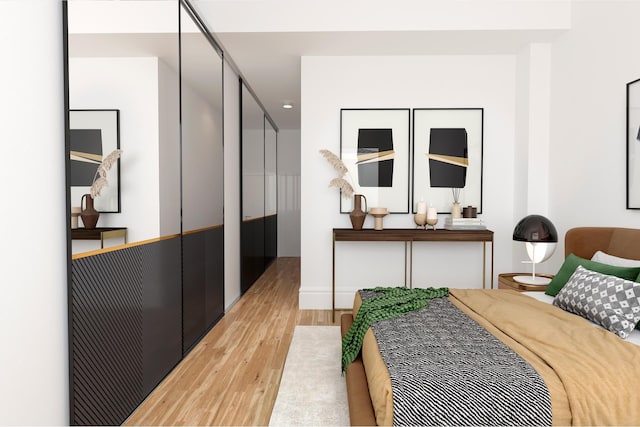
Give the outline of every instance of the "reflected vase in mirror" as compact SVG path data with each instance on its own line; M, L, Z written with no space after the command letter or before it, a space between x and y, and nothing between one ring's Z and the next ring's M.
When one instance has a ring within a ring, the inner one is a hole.
M88 229L95 229L100 214L94 207L94 200L90 194L84 194L81 199L81 207L82 209L80 215L85 228Z

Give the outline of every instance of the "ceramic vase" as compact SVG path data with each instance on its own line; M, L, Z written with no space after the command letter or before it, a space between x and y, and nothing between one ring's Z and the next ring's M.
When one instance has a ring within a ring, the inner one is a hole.
M461 218L462 216L462 211L461 206L459 202L454 202L452 205L451 213L451 217L454 218Z
M85 228L88 229L95 229L100 214L94 207L94 200L90 194L84 194L81 199L81 207L82 209L80 215Z
M366 196L359 194L354 194L354 208L350 215L350 219L354 230L362 230L363 226L367 214L366 211L367 210L366 203ZM362 210L362 201L364 198L365 210Z

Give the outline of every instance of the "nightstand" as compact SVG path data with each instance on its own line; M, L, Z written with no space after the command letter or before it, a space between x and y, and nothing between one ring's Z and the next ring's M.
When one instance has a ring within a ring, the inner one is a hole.
M535 285L522 283L518 282L513 279L514 276L525 275L531 275L526 273L505 273L503 274L499 274L498 289L512 289L520 292L525 291L536 291L543 292L547 289L547 285ZM549 278L553 278L555 275L543 274L537 274L536 276L546 277Z

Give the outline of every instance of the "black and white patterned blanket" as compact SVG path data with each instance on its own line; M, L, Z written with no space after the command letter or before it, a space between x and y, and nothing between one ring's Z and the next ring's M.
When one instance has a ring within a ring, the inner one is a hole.
M390 374L393 393L393 411L394 425L427 425L450 426L472 425L476 426L551 425L551 403L548 390L542 378L526 361L445 298L431 300L429 307L395 318L374 323L372 328L383 358Z

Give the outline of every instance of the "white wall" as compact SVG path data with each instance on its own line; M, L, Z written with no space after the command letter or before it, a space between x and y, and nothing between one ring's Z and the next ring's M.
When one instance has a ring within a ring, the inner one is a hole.
M551 167L549 180L552 184L550 194L550 214L562 238L569 228L577 226L618 226L636 228L640 225L640 211L625 210L626 184L626 83L640 78L640 57L637 53L640 30L636 20L640 14L640 2L606 0L608 1L578 1L573 3L572 31L567 32L553 44L552 57L551 147L550 151ZM557 269L562 259L554 258L552 265ZM563 253L564 245L559 245L558 252Z
M300 154L300 130L280 130L278 137L278 250L278 257L300 257L300 191L301 187Z
M223 70L224 94L224 190L224 232L225 258L224 262L225 268L225 309L229 309L239 298L241 293L240 286L240 197L241 192L240 183L240 109L239 93L240 89L238 76L234 72L230 65L225 61Z
M526 215L537 214L549 217L549 199L550 183L549 179L550 161L549 153L550 149L551 48L550 43L531 43L517 53L516 82L516 136L514 140L514 154L513 165L515 173L514 178L514 209L513 226ZM530 271L530 265L522 265L522 261L529 260L524 244L520 242L511 242L513 271ZM551 263L547 263L537 267L542 272L554 273ZM562 259L561 253L557 252L554 256ZM548 218L553 222L554 218Z
M68 425L69 400L68 390L67 275L65 182L64 129L62 23L60 3L51 1L16 1L0 1L0 15L5 18L0 30L0 51L7 62L0 69L1 117L0 138L6 156L0 172L0 190L6 203L0 211L0 222L5 225L0 245L0 341L2 345L0 362L0 425Z
M301 206L301 251L302 261L300 300L300 308L331 308L331 228L336 227L351 227L347 214L340 215L338 189L326 187L334 172L317 151L325 147L338 155L340 148L340 108L379 108L484 107L483 186L483 217L488 227L495 232L495 273L512 270L511 253L511 235L513 228L514 190L514 153L516 94L516 55L487 55L481 56L302 57ZM401 285L404 280L404 251L401 243L374 244L339 243L336 252L337 263L336 268L337 306L350 307L355 289L377 285ZM413 256L414 286L482 287L482 245L478 243L448 244L425 244L415 244ZM384 220L385 227L414 227L412 215L389 215ZM364 227L372 227L373 219L369 217Z

